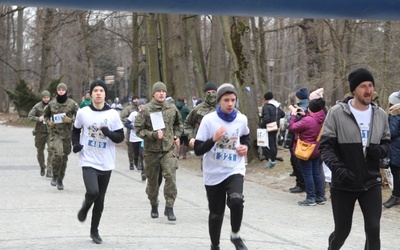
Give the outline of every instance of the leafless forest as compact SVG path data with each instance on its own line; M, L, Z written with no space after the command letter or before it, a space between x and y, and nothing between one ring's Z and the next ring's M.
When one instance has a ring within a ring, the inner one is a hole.
M185 97L189 100L192 95L202 96L202 87L206 81L214 81L219 85L225 82L233 83L239 91L240 110L248 116L250 129L254 131L258 125L258 113L256 107L262 105L262 97L265 92L272 91L276 99L284 104L289 93L306 86L310 91L323 86L328 105L332 105L348 92L347 74L355 67L366 67L373 72L381 105L385 107L388 94L399 89L399 75L396 69L399 61L400 22L385 21L301 19L262 17L245 17L182 15L49 9L0 5L0 87L11 89L22 79L26 81L33 91L42 91L48 86L51 80L59 78L69 86L69 94L78 102L90 83L96 79L108 80L109 86L109 99L119 96L122 101L130 95L136 94L143 98L149 98L149 90L154 82L161 80L168 86L168 94L174 98ZM4 91L0 88L0 112L7 112L12 105Z

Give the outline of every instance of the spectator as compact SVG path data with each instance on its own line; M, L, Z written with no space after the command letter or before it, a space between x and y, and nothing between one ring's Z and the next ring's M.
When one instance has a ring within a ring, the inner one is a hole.
M383 204L386 208L390 208L396 206L400 204L400 92L396 91L391 94L388 99L389 103L389 107L388 111L389 117L389 124L391 136L390 166L391 171L393 176L393 189L391 197L385 202Z
M92 103L91 95L89 90L87 90L86 89L84 98L79 104L79 108L82 108L88 106Z
M114 100L114 102L111 106L111 108L115 109L118 113L119 114L120 114L123 108L122 104L121 104L119 99L117 96Z
M266 128L266 124L273 122L277 122L277 127L280 128L280 119L284 117L285 115L284 111L280 108L280 104L273 98L273 92L267 92L264 96L264 105L262 109L261 120L261 128ZM268 157L269 159L268 163L266 163L265 168L272 168L276 166L277 146L277 136L278 130L276 131L268 131L268 135L269 153L265 152L266 147L263 148L264 152L264 156Z
M297 106L288 106L291 111L290 126L290 130L297 134L293 146L293 150L295 153L297 140L300 139L306 143L317 144L309 160L304 160L298 159L298 163L304 180L306 192L306 199L298 202L299 205L304 206L313 206L317 204L324 205L326 200L325 197L324 184L321 172L317 138L319 135L322 128L325 117L323 109L326 101L320 98L318 99L314 99L309 102L308 112L306 113L300 110L300 114L305 117L298 119L296 117L299 113Z

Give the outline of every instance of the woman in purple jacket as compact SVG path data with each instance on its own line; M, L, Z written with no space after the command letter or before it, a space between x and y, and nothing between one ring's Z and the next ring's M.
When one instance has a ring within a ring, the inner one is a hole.
M303 176L306 190L306 199L298 202L299 205L304 206L314 206L318 204L322 205L325 204L325 190L320 168L320 163L317 139L319 134L326 116L323 110L325 104L325 100L321 98L310 101L307 113L299 109L295 106L290 106L291 113L289 129L296 134L293 150L295 152L298 137L304 142L316 144L317 142L315 149L308 161L298 159L299 163L299 166Z

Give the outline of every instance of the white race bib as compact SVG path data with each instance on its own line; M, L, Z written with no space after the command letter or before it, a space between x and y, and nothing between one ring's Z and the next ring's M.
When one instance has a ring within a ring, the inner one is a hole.
M236 150L226 149L217 148L215 151L215 158L216 164L217 164L224 167L234 168L238 163L239 161L239 157L236 152Z
M53 115L53 119L54 123L59 124L59 123L63 123L62 119L65 115L66 117L66 113L58 113L60 114L55 114Z
M101 152L105 151L107 148L107 139L91 138L88 141L87 149L90 151Z

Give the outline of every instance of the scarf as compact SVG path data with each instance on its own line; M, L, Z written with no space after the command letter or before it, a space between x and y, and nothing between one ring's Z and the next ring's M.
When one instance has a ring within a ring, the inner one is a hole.
M219 105L216 110L218 117L225 121L230 122L231 122L236 119L237 114L237 110L235 109L229 114L224 113L221 111L221 107Z
M63 95L57 95L56 98L57 102L60 103L65 103L67 100L68 99L67 92Z

